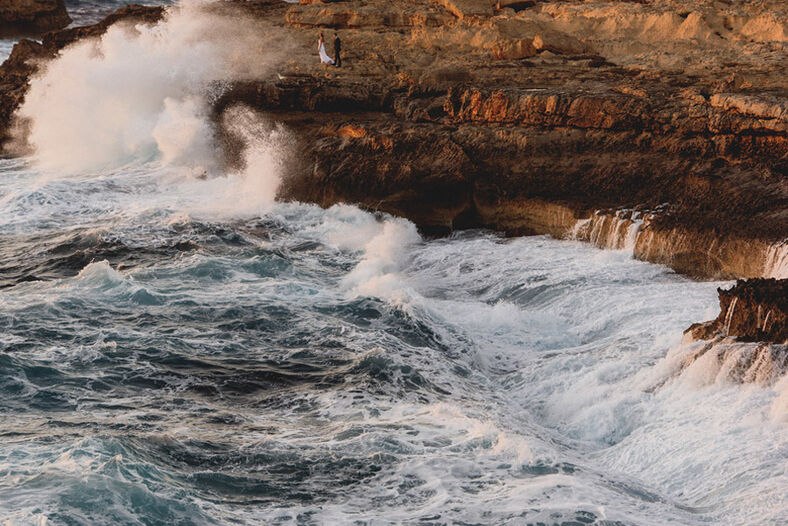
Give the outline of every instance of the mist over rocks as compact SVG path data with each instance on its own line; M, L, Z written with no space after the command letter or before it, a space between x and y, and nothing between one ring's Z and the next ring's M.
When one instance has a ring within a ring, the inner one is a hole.
M223 113L242 103L290 129L297 156L285 166L280 197L328 205L346 202L407 217L426 233L443 234L459 228L487 227L513 234L539 234L586 239L606 248L630 247L637 258L662 263L698 278L784 277L782 267L770 264L771 253L788 235L788 88L784 71L788 49L786 26L788 7L778 1L751 2L546 2L496 6L481 0L443 3L377 0L290 4L269 1L217 2L211 10L258 21L261 35L275 27L293 47L279 60L276 72L227 79L212 105L216 134L229 167L244 163L234 134L223 129ZM95 26L50 33L41 45L24 41L1 69L0 132L7 134L35 66L75 40L99 34L121 18L153 23L161 17L161 8L132 7ZM341 34L345 59L342 69L318 64L314 49L318 31ZM649 210L648 219L635 229L613 217L621 210ZM595 233L578 227L598 216L600 210L611 211ZM244 52L249 59L274 51L251 45Z
M0 5L0 36L30 34L38 34L67 26L71 21L66 9L65 0L4 0Z
M103 35L111 25L122 22L151 24L160 20L164 13L164 8L159 6L152 7L132 5L120 9L93 26L70 28L45 34L40 43L33 40L23 39L16 44L10 56L0 67L0 144L7 155L25 153L29 151L20 141L12 141L14 128L26 127L25 123L15 118L14 114L23 102L30 86L30 79L38 72L41 65L54 58L61 49L81 39L94 38Z

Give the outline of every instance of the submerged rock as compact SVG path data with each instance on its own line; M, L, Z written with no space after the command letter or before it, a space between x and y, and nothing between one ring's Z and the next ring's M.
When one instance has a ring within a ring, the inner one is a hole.
M731 338L718 337L712 340L704 340L679 346L668 355L668 361L678 360L678 372L686 379L697 385L707 385L715 383L751 383L763 385L771 385L783 378L788 370L788 345L763 342L744 342Z

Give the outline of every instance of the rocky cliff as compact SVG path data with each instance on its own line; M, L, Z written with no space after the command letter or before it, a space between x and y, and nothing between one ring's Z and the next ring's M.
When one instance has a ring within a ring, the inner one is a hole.
M298 6L268 0L224 3L218 8L254 17L286 33L296 47L274 76L233 83L215 102L216 121L221 124L223 112L240 103L260 110L293 129L299 162L291 162L281 196L324 204L347 202L408 217L425 232L439 234L458 228L488 227L514 234L545 234L589 240L602 247L631 249L637 258L667 264L682 272L704 278L787 277L788 199L788 7L781 1L731 2L654 0L649 2L489 2L485 0L381 0L321 2L304 0ZM51 33L41 45L24 41L0 70L0 130L7 131L36 60L46 59L73 39L103 31L100 27ZM318 65L314 49L318 32L336 30L344 42L343 68ZM238 162L236 139L228 132L222 136L228 163ZM162 12L135 7L121 16L156 20Z
M783 344L788 342L788 280L762 279L752 279L745 281L739 281L731 290L719 289L720 313L715 320L694 325L686 331L694 339L710 340L718 337L733 337L740 341L750 342L757 341L766 341Z
M4 0L0 5L0 36L26 34L38 34L55 29L59 29L68 25L71 21L66 10L65 0Z
M681 358L681 369L699 366L709 381L726 381L769 384L773 383L788 371L788 280L762 279L752 279L745 281L739 281L732 289L719 289L720 313L716 319L708 322L695 324L685 331L685 345L679 348L689 351Z
M337 29L347 46L346 67L339 70L320 67L308 53L283 66L281 77L236 85L219 102L218 111L239 102L264 110L298 130L306 160L292 175L285 195L326 205L345 200L409 217L425 231L440 233L456 228L483 226L518 234L541 233L590 239L593 232L582 229L606 208L611 219L596 232L599 246L623 247L607 229L622 226L612 218L626 210L643 211L631 241L635 257L670 265L693 276L722 278L784 275L769 257L788 235L788 85L783 74L787 55L785 6L776 2L758 4L590 2L524 3L496 10L486 3L370 2L304 3L287 10L284 23L307 51L318 29Z

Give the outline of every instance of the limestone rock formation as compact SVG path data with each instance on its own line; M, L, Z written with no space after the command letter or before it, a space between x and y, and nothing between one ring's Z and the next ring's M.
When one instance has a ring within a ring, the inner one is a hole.
M488 17L493 14L492 3L488 0L441 0L442 5L453 14L459 18L474 17Z
M708 376L705 381L729 381L743 383L771 384L788 372L788 280L762 279L752 279L739 282L729 290L719 289L720 313L716 319L708 322L695 324L685 331L689 352L683 357L681 369L694 368Z
M0 36L6 35L37 34L67 26L71 21L66 10L65 0L4 0L0 5Z
M788 239L788 81L784 73L788 48L788 5L778 0L724 3L699 0L517 2L397 0L304 1L293 5L267 0L219 3L221 9L238 9L283 31L296 46L276 75L233 83L215 102L217 124L226 109L242 103L264 112L293 130L299 161L290 164L282 196L327 205L343 201L411 218L426 233L442 234L463 227L488 227L514 234L548 233L557 237L577 237L608 248L631 248L637 258L669 265L682 272L702 278L788 277L783 240ZM100 28L53 32L39 45L24 42L0 71L0 138L7 131L36 60L44 59L69 42ZM338 30L343 42L343 68L320 66L313 54L318 31ZM233 137L219 130L230 165L238 161Z
M740 341L765 341L782 344L788 343L788 280L762 279L752 279L745 281L738 281L734 287L728 290L719 289L720 313L716 320L691 326L686 332L696 339L712 339L716 337L734 337Z

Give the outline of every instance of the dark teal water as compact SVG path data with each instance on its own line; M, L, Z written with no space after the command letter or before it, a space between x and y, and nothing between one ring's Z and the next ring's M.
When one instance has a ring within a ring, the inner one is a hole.
M22 161L2 161L0 175L0 516L5 524L610 524L780 524L785 514L785 427L774 415L777 388L700 382L663 358L690 323L713 316L717 284L692 282L661 267L633 261L630 255L542 237L505 239L488 232L469 232L438 240L422 239L409 222L344 206L325 210L302 204L275 204L259 215L205 207L229 181L166 177L155 164L134 166L93 177L45 180Z
M298 156L292 131L249 109L234 108L223 114L223 126L244 144L242 170L227 174L217 142L210 102L234 80L276 77L284 60L309 68L317 59L274 29L187 1L155 27L113 28L102 39L68 47L33 79L21 111L35 158L0 161L0 525L399 525L783 525L788 514L787 442L788 384L744 385L729 382L728 368L713 352L688 365L693 345L680 343L684 328L717 315L716 283L695 283L662 267L635 261L627 251L603 251L578 243L538 237L505 239L487 231L462 232L445 239L423 239L409 221L340 205L327 210L304 204L273 202L288 160ZM88 17L104 4L80 3Z

